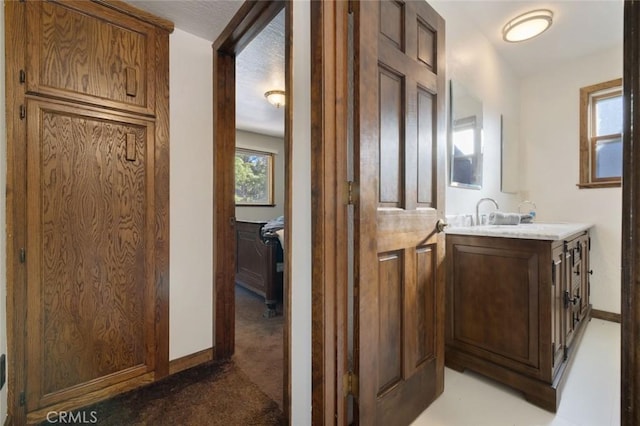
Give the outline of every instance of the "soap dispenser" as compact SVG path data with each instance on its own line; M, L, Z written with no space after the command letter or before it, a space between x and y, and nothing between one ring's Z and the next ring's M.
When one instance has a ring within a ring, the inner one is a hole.
M518 209L519 213L523 213L522 210L522 206L528 204L530 207L528 214L532 217L531 221L535 220L536 214L536 204L533 202L528 200L524 200L526 201L522 201L518 206Z

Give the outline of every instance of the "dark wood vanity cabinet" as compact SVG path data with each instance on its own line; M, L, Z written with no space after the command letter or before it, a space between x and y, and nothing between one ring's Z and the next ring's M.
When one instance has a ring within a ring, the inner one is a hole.
M522 391L529 401L551 411L556 411L565 374L584 331L590 313L589 294L589 234L585 231L559 241L447 234L446 354L445 365L460 371L468 368Z

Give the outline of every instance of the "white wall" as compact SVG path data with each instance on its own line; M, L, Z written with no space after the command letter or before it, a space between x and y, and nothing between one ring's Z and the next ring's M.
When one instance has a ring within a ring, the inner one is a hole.
M212 117L212 51L211 42L177 29L170 37L170 230L170 360L212 347L212 293L213 289L212 278L212 220L213 208L212 193L213 132Z
M210 237L212 233L212 119L211 43L177 29L171 36L170 52L171 92L171 195L170 332L170 359L174 359L212 346L212 242ZM290 219L292 234L292 275L291 343L292 351L291 366L292 408L291 423L295 425L311 425L311 203L310 94L310 9L308 0L302 0L291 3L294 13L293 36L294 51L293 78L293 162L292 166L293 184L292 199L293 213Z
M621 248L621 188L579 189L575 186L579 180L579 88L621 77L623 64L622 45L593 55L559 65L523 80L521 86L522 113L521 130L524 177L523 187L528 193L528 197L536 202L539 221L564 221L594 223L596 227L591 230L592 243L591 260L594 273L591 279L591 300L594 308L620 314L621 290L620 286Z
M236 130L236 148L245 148L260 151L274 153L274 207L236 207L236 219L244 221L256 221L269 220L284 215L284 142L283 138L274 137L256 133L240 130Z
M5 56L4 33L4 0L0 4L0 117L0 354L6 354L7 350L6 329L6 221L6 133L5 110ZM7 385L6 383L0 393L0 424L4 424L4 421L7 414Z
M515 74L497 53L486 37L475 26L465 13L461 3L443 0L429 2L446 21L446 44L447 80L453 80L463 85L472 94L483 103L484 124L483 187L479 190L457 188L446 186L446 214L451 215L475 213L476 202L482 197L492 197L499 203L501 211L517 211L517 205L522 199L516 194L501 193L501 178L500 115L502 114L506 123L517 131L519 119L519 83ZM448 89L447 87L447 105L449 105ZM485 209L491 205L483 205Z

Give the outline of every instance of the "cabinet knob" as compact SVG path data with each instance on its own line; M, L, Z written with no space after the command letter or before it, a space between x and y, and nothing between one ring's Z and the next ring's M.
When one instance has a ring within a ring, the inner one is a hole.
M578 304L580 300L580 296L576 295L572 299L568 291L564 291L564 302L565 308L568 308L572 303L574 306Z
M593 275L593 270L589 270L588 273L589 275Z

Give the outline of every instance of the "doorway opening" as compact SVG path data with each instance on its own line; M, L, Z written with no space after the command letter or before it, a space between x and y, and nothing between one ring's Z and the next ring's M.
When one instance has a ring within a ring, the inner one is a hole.
M285 417L289 419L290 295L288 283L290 254L283 250L290 238L286 217L290 217L290 107L287 101L291 95L290 72L291 8L283 1L244 3L214 44L213 78L214 84L214 205L213 228L214 254L214 341L216 359L232 359L262 391L279 404ZM266 91L284 91L284 104L272 105L266 98Z

